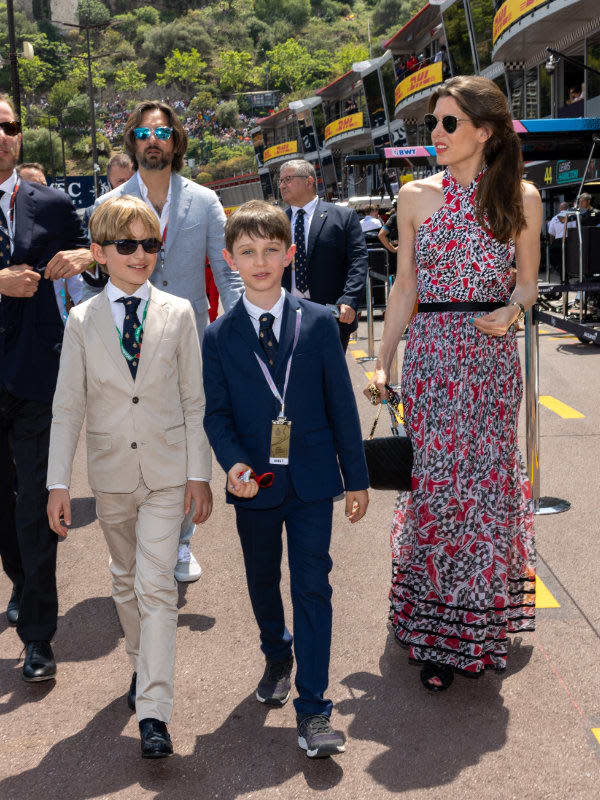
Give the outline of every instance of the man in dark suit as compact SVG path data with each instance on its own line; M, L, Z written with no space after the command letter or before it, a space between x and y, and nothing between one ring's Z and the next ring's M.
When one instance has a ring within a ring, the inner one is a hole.
M302 159L295 159L285 163L280 170L280 191L282 199L290 206L287 213L292 225L293 241L297 248L292 268L284 273L283 286L295 296L308 299L320 304L330 304L338 307L340 339L345 352L351 333L358 328L357 310L361 294L366 281L368 266L368 252L358 218L354 210L323 201L316 195L316 174L312 163Z
M15 170L21 142L20 126L8 96L0 95L0 508L0 553L4 570L13 583L13 591L6 614L27 648L22 677L28 681L48 680L56 674L56 667L50 643L56 629L58 609L55 569L57 537L48 527L46 479L52 400L56 384L64 325L58 310L52 280L42 279L46 265L59 250L86 247L86 239L70 199L62 192L19 179Z

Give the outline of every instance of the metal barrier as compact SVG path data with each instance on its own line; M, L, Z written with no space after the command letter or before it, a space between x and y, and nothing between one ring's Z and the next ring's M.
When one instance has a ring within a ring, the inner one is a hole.
M535 306L525 314L525 373L526 395L526 438L527 472L531 484L534 513L540 515L560 513L568 510L572 504L568 501L553 497L540 497L540 462L539 439L539 339L538 324L540 316L550 316L538 311Z

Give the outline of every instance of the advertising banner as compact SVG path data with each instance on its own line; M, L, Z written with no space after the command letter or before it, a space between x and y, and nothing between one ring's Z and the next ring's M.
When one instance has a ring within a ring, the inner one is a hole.
M325 129L325 141L344 132L346 132L364 127L363 117L363 113L359 112L338 119L328 124Z
M493 23L493 33L492 40L494 45L498 38L507 28L521 17L525 15L537 7L547 2L547 0L506 0L495 15Z
M70 197L76 209L82 210L94 204L95 200L94 195L94 185L93 176L89 175L83 176L68 176L65 183L64 178L49 178L48 185L56 189L62 190ZM111 190L105 176L99 176L99 193L103 194Z
M440 61L429 65L411 74L400 82L395 89L395 105L411 95L424 89L442 82L442 62Z
M281 143L270 147L264 150L263 159L265 163L274 158L297 153L298 151L298 145L296 140Z

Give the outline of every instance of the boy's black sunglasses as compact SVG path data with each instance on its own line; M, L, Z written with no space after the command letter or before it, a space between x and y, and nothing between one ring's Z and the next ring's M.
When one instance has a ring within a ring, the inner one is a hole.
M5 121L0 123L0 129L2 129L5 135L10 136L16 136L21 130L21 126L19 121Z
M162 245L161 241L157 238L147 238L142 240L131 239L108 240L101 243L101 246L115 245L117 252L122 255L129 255L134 254L140 244L146 253L153 254L158 253Z
M441 118L441 125L447 133L452 134L457 130L458 124L461 121L469 121L468 118L459 118L454 115L446 115ZM434 114L429 113L424 116L424 125L431 134L435 129L439 120Z

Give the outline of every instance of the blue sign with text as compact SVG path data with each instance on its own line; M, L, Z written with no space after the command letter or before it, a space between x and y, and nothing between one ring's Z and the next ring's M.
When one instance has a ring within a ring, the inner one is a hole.
M57 177L51 180L48 185L52 187L66 192L73 202L76 209L82 210L94 204L95 200L94 195L94 187L93 176L89 175L83 176L67 176L66 180ZM105 176L99 176L99 193L103 194L110 191L110 187Z

